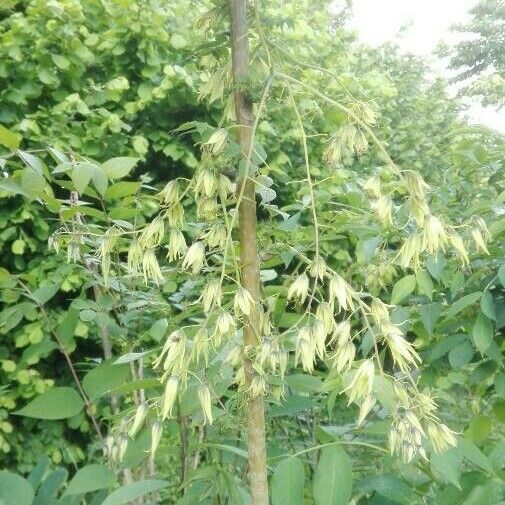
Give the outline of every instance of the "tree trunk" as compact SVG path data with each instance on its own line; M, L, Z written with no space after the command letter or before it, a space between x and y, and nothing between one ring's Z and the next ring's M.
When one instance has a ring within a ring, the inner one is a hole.
M257 225L254 181L248 178L248 167L239 178L236 192L240 193L243 186L242 200L239 205L239 221L241 276L241 283L251 294L255 302L255 307L244 323L243 333L244 345L254 347L259 345L260 319L259 307L260 299L260 287L259 264L256 229ZM241 147L242 157L246 159L251 146L254 120L252 103L240 89L240 85L247 79L249 72L249 48L247 28L246 0L230 0L232 68L233 72L235 109L238 139ZM269 505L268 493L264 404L262 397L248 397L246 401L249 465L249 478L252 501L252 505ZM246 360L245 365L246 385L250 384L254 373L251 362Z

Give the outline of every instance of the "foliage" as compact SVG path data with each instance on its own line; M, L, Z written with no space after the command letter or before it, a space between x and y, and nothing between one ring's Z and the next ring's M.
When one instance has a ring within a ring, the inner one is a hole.
M293 503L301 503L301 492L308 503L346 503L351 495L359 503L417 503L416 495L434 503L494 503L502 499L503 404L502 350L504 289L503 250L503 139L484 130L464 127L456 118L457 104L446 99L443 82L428 82L424 65L416 59L397 56L392 47L374 51L356 45L338 24L315 32L313 26L327 27L326 11L306 8L312 17L300 20L295 1L279 9L271 4L257 10L258 55L266 43L277 69L349 105L359 96L377 115L373 131L399 166L421 173L430 185L430 208L464 235L470 265L449 249L428 256L422 269L400 263L398 253L405 236L402 224L406 218L405 189L398 190L395 172L374 143L358 157L348 150L329 166L320 160L348 116L297 85L273 80L272 96L257 131L254 157L260 218L264 297L275 326L286 333L304 312L285 300L306 258L314 258L314 232L309 191L293 94L307 138L310 170L319 225L320 249L328 264L352 284L397 305L390 318L422 355L425 366L420 383L436 392L444 421L464 435L455 448L405 465L384 451L395 401L388 381L377 381L375 415L356 427L357 408L338 395L343 379L329 374L328 360L318 360L312 376L290 364L285 382L271 375L269 388L284 385L285 402L269 397L269 459L273 470L272 500L286 504L282 490L289 486ZM72 358L105 437L108 461L125 479L129 469L137 478L153 461L145 459L158 417L155 404L163 389L150 365L172 330L204 321L203 309L194 303L206 283L202 275L186 275L160 257L164 282L159 286L136 273L125 275L129 234L153 222L159 203L158 191L166 181L166 167L174 168L169 177L193 175L200 155L191 144L215 146L227 125L229 82L218 72L227 62L222 16L216 16L203 44L188 34L184 15L170 17L170 9L184 9L175 2L164 10L148 7L142 11L146 25L135 36L114 2L55 2L58 8L46 10L40 2L28 2L3 21L14 44L33 54L33 60L5 59L9 78L29 83L47 65L59 80L61 94L42 82L40 95L13 103L4 91L1 98L10 113L1 121L23 133L26 150L5 157L3 245L13 252L4 258L2 332L11 337L4 348L2 368L10 388L2 400L8 444L18 451L5 462L26 472L34 463L26 454L59 451L66 460L98 461L99 440L85 409L65 421L35 421L12 414L32 409L47 395L74 386L68 369L62 370L56 334ZM157 472L173 481L173 499L179 483L174 471L181 471L184 504L211 502L217 496L232 503L247 503L247 491L239 470L244 469L244 436L241 432L242 404L233 381L233 368L222 360L229 350L225 345L198 378L211 386L213 425L199 403L200 382L191 376L174 409L174 419L164 420L164 436L156 452ZM85 65L74 53L54 25L79 34L81 22L106 45L91 44L94 60ZM394 225L377 222L370 207L370 175L393 200ZM188 216L183 231L188 241L200 235L204 221L189 194L183 202ZM162 84L165 65L177 61L176 85L146 98L141 95L146 81ZM238 150L228 134L224 152L212 160L226 176ZM246 87L257 102L269 70L256 58L255 76ZM483 247L474 238L476 215L486 219L494 240ZM63 264L64 256L47 249L46 240L61 225L65 232L53 240L81 265ZM64 100L78 89L90 113L72 110ZM224 84L210 105L196 104L196 92L206 95L216 82ZM104 92L108 82L123 74L128 80L128 89ZM391 356L384 345L379 352L386 371L394 371ZM103 362L104 338L110 340L114 363ZM112 112L133 129L110 129ZM145 401L151 407L134 431L132 425ZM49 17L54 21L42 34L29 29ZM47 57L61 53L70 63L66 70ZM359 356L369 353L371 342L364 337L358 349ZM22 125L25 118L44 125L38 132ZM33 152L30 147L56 144L59 150ZM224 307L231 310L230 286L223 288ZM172 40L180 31L186 46L175 49ZM302 491L290 480L303 475L306 483ZM185 110L177 119L158 110ZM149 141L148 151L138 149L140 135ZM127 109L130 102L141 102L138 114ZM189 55L195 47L202 51L199 61ZM155 65L142 50L159 55ZM175 136L167 133L188 119ZM139 45L139 51L114 49ZM91 451L85 459L86 443L91 441ZM286 348L294 355L295 339ZM345 477L341 486L334 487L335 480ZM76 244L75 228L83 232ZM283 247L291 243L300 254Z
M158 480L145 480L123 486L110 493L109 491L118 479L105 465L93 464L83 467L67 482L68 473L65 468L59 467L51 470L49 458L40 458L37 463L26 479L7 471L0 471L0 498L6 503L17 503L21 505L30 505L40 503L52 503L66 505L88 503L103 503L109 505L118 505L126 503L162 489L168 483Z
M500 0L481 0L470 10L471 20L466 24L456 25L455 31L462 34L464 39L455 46L451 59L451 67L459 71L456 79L462 81L471 79L464 89L468 95L479 97L483 104L501 107L505 104L503 97L505 96L505 61L503 56L505 48L503 33L503 23L505 19L505 4Z

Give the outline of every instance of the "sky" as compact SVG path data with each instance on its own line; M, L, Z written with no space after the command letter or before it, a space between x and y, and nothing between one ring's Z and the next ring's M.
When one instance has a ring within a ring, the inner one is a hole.
M468 11L478 0L353 0L353 18L349 25L356 30L361 40L372 45L379 45L387 41L397 40L402 50L424 56L433 58L433 69L447 76L452 75L444 64L431 55L439 42L444 41L448 43L455 42L458 37L450 32L451 25L468 20ZM505 110L499 112L491 108L484 108L477 104L473 104L467 113L472 122L484 124L505 133ZM406 27L399 36L400 29Z

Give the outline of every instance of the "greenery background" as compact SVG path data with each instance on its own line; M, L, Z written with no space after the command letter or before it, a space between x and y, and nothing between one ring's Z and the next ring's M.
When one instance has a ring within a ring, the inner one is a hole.
M386 503L489 504L503 501L505 396L502 347L505 310L503 137L482 127L470 127L460 117L460 101L447 97L447 82L432 78L426 63L389 45L376 49L363 46L344 28L345 8L329 22L326 2L297 1L280 6L262 1L259 35L282 60L286 71L343 100L350 95L372 103L379 113L375 131L396 163L420 172L433 189L431 204L438 213L457 223L477 213L486 219L493 237L488 256L473 251L471 265L463 269L453 258L431 258L422 273L404 272L398 265L384 266L396 253L401 234L393 227L382 229L371 218L361 182L376 172L387 182L389 176L375 147L359 158L349 155L335 169L321 162L323 147L316 135L334 131L345 118L308 97L300 97L300 110L310 120L310 158L313 178L330 182L316 186L324 252L334 267L388 301L401 279L408 289L397 297L399 321L408 321L408 336L418 344L423 356L422 383L435 389L444 420L462 436L459 447L429 462L406 465L386 455L350 446L356 503L381 505ZM117 156L135 156L142 160L124 181L112 183L101 198L91 189L85 196L100 201L103 209L80 208L87 221L100 227L109 219L146 221L154 211L153 191L177 176L191 176L198 163L197 143L220 121L227 106L226 95L200 99L227 51L226 23L220 20L221 2L191 3L192 15L188 16L188 1L22 0L0 9L0 124L21 135L23 152L46 148L68 149L101 162ZM163 287L107 289L92 263L85 269L67 263L48 247L48 238L59 225L54 213L38 204L41 180L24 178L21 196L0 183L1 304L0 321L0 467L26 475L43 455L49 457L60 484L79 467L100 461L101 448L83 411L62 422L13 415L36 396L56 386L72 386L72 378L52 337L57 333L70 355L105 428L135 410L131 391L118 389L120 408L116 410L105 390L123 387L133 379L129 363L103 374L104 335L111 341L113 357L153 348L187 311L186 301L201 289L201 282L170 271ZM166 502L195 503L247 503L242 434L235 429L241 413L227 379L221 387L227 415L205 430L201 464L185 482L186 496L181 499L180 472L181 421L190 447L202 437L201 418L190 391L182 403L179 419L168 422L157 458L155 475L172 483L163 495ZM268 157L261 175L273 179L276 198L260 208L260 219L275 224L262 230L260 240L267 273L265 289L285 297L286 282L294 267L290 258L276 259L277 243L307 244L311 231L305 208L302 159L294 115L281 102L270 104L257 136ZM325 393L326 372L321 368L312 378L299 373L290 376L288 401L269 407L269 455L273 458L341 438L382 445L388 424L380 415L356 431L355 413L341 398ZM475 25L490 32L485 53L462 43L452 59L456 67L487 58L503 81L503 39L499 31L504 7L488 0L475 13ZM144 432L131 443L123 466L140 477L150 433ZM211 37L196 35L193 21L210 8L217 14ZM318 450L302 455L306 478L317 478ZM502 103L504 93L481 86L478 94L487 93L483 103ZM180 135L172 130L193 120L198 128L191 134ZM284 222L275 221L269 203L291 216ZM65 198L65 184L53 188L55 198ZM49 166L57 165L44 150L39 157ZM310 486L306 486L306 503L313 503Z

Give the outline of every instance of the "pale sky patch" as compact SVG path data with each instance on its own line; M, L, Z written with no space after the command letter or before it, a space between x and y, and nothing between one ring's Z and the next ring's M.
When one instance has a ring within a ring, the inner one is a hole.
M428 58L434 70L447 77L453 75L447 68L445 63L432 54L440 42L453 43L458 40L457 35L450 32L450 27L456 23L465 22L468 18L468 10L476 4L478 0L353 0L353 17L350 23L350 27L356 30L360 40L371 45L376 46L388 41L397 42L402 51L416 54ZM505 133L505 111L497 111L492 108L484 108L478 104L472 104L467 114L472 122L484 124Z

